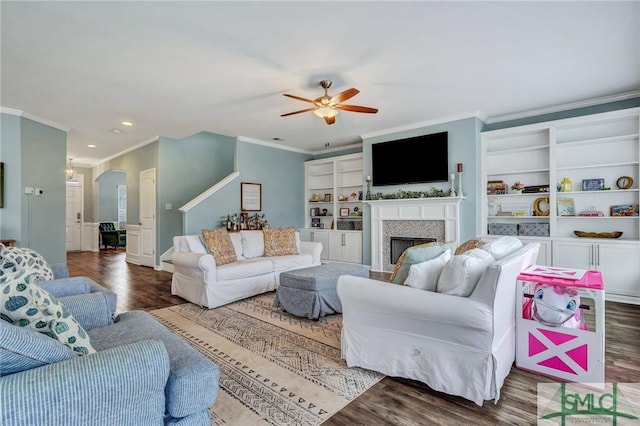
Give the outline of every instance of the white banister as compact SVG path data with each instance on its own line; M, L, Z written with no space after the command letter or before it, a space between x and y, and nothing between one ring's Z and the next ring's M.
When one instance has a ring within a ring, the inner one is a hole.
M240 175L240 172L236 171L227 176L211 187L191 200L181 207L179 209L180 212L185 213L213 194L221 189Z

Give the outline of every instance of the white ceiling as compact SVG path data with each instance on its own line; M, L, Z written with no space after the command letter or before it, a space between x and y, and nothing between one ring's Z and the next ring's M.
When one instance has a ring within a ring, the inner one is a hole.
M49 121L68 130L68 155L78 164L92 164L160 136L180 138L202 131L269 141L276 137L284 139L278 143L310 151L324 150L326 142L332 148L361 142L361 135L479 111L491 118L564 104L634 92L640 90L640 2L593 1L549 2L351 2L305 1L291 2L151 1L15 2L3 0L1 6L1 106ZM333 80L330 96L353 86L362 92L345 103L379 108L377 115L342 112L331 127L311 112L281 118L280 114L306 108L308 104L282 96L285 92L312 99L323 94L318 82L323 79ZM129 129L119 123L125 119L136 123Z

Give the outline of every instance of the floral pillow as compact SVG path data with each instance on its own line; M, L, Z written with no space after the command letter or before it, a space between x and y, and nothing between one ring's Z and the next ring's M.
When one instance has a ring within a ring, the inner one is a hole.
M299 254L295 236L295 229L292 227L284 227L282 228L267 228L263 229L265 253L266 257L276 256L293 255Z
M221 228L219 229L202 230L202 235L205 241L207 248L214 258L217 266L221 266L227 264L232 263L237 261L237 257L230 237L226 229Z
M34 283L28 281L33 272L26 270L13 273L7 273L0 278L0 319L19 327L24 327L51 337L73 350L76 354L81 356L97 352L92 346L88 334L65 307L54 297Z

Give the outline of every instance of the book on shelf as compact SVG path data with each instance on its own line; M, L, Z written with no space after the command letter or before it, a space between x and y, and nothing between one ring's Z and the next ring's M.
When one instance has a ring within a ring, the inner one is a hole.
M558 216L576 216L574 202L573 198L558 198L557 203L557 210Z

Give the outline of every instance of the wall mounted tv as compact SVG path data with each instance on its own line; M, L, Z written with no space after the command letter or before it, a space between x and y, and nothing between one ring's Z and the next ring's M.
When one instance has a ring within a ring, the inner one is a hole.
M397 140L372 144L372 185L377 186L409 184L448 181L448 132L430 134Z

